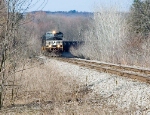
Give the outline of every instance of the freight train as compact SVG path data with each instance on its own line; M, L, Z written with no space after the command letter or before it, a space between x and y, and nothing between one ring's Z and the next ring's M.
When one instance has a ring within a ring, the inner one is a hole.
M64 52L69 52L70 47L72 47L76 48L80 45L83 44L83 41L67 41L63 40L63 34L62 32L50 31L48 32L46 32L42 37L42 50L45 55L52 55L59 56Z

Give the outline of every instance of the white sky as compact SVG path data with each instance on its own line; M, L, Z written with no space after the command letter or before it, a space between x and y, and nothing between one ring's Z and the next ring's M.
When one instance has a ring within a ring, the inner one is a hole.
M29 10L30 11L38 10L51 11L68 11L72 10L83 11L87 11L92 12L94 9L95 5L109 7L111 6L116 7L122 11L128 11L130 7L133 2L133 0L31 0L35 3L36 1L39 1L35 4L37 5L32 6Z

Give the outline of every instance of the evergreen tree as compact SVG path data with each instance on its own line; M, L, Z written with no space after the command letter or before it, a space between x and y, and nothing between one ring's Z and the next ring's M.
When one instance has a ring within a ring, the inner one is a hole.
M145 36L147 36L150 32L150 0L140 1L142 0L134 0L134 3L132 4L130 16L130 21L132 32L133 32L144 35Z

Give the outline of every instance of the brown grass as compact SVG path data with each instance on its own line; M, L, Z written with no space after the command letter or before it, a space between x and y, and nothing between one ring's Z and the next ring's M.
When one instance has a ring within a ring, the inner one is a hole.
M62 113L60 112L65 111L65 115L67 112L67 114L73 111L73 107L75 107L79 104L86 94L88 94L90 90L86 88L75 80L73 79L69 76L61 76L59 72L54 70L53 71L52 65L48 67L44 65L40 65L39 62L38 62L30 64L26 64L26 66L22 68L22 67L18 68L18 70L20 70L24 68L32 68L16 73L16 77L15 84L18 85L14 87L15 91L14 92L14 103L12 106L12 87L7 87L6 97L4 103L4 107L1 112L3 114L20 114L18 113L24 114L28 113L29 114L36 114L34 113L40 114L42 113L47 114L54 113L52 114ZM66 107L63 106L66 105Z
M32 69L28 69L21 72L16 73L16 80L15 84L18 85L14 87L14 103L12 106L11 93L11 88L8 88L6 94L6 98L4 104L4 108L0 111L0 115L29 115L35 115L33 114L40 115L107 115L112 113L116 115L124 114L123 115L131 114L132 111L123 110L118 108L117 105L109 105L108 99L105 98L92 92L92 89L89 89L85 84L81 83L72 77L70 76L62 76L62 73L59 73L59 70L56 69L56 67L54 71L53 65L41 64L36 61L31 62L25 64L27 65L23 68L31 68ZM21 67L17 69L22 69L22 67ZM109 97L112 98L114 97Z

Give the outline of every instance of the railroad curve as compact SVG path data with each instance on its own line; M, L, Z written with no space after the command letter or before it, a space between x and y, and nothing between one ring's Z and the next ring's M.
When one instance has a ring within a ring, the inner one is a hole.
M143 81L141 82L149 83L150 85L150 70L146 69L138 68L130 67L121 65L111 64L109 63L95 62L92 61L73 58L57 58L57 60L58 60L74 64L85 67L91 69L93 69L97 71L111 74L115 74L116 75L125 77L130 78L136 80Z

